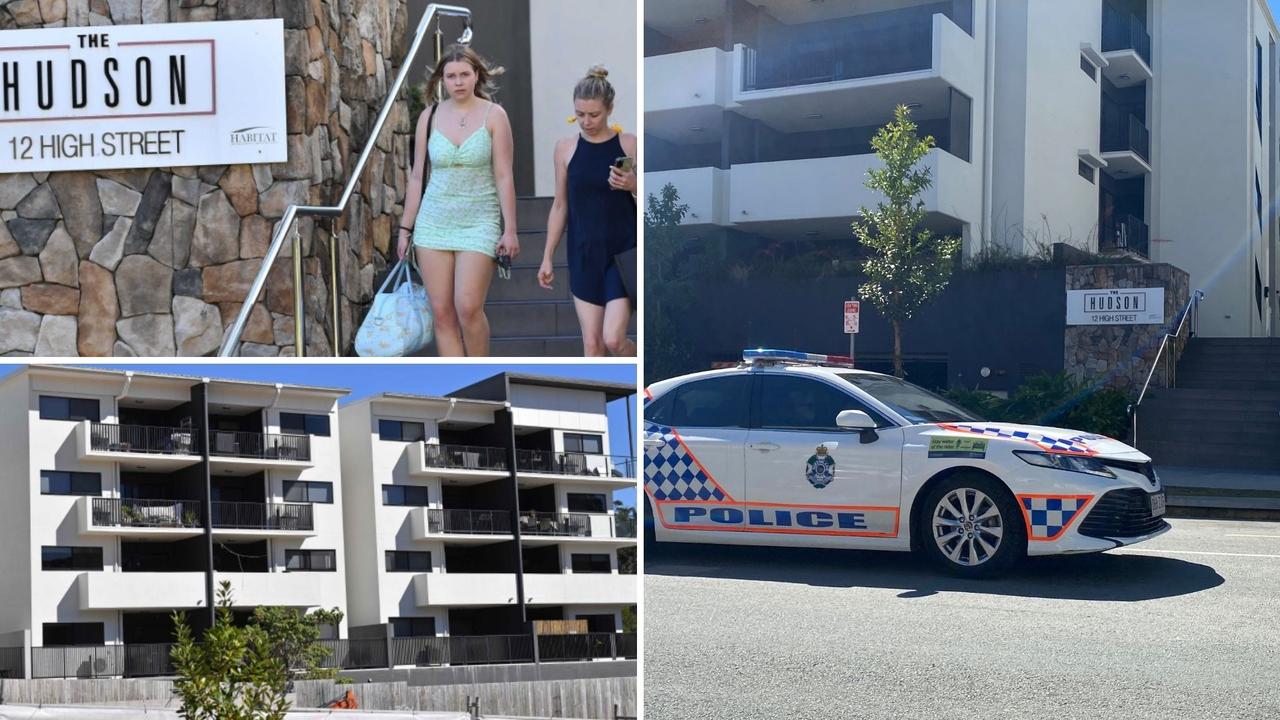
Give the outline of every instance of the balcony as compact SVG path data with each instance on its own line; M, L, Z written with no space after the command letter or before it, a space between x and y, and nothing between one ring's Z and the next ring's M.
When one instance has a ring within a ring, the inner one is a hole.
M212 430L210 436L211 466L220 474L247 474L270 469L303 469L314 466L311 459L311 437L307 435Z
M1150 132L1142 121L1134 115L1124 111L1110 110L1104 107L1101 122L1101 156L1107 163L1104 171L1119 179L1126 179L1150 173L1152 169L1150 163Z
M562 480L580 480L596 484L623 487L635 485L635 459L625 456L613 456L579 453L556 452L540 450L516 450L516 459L521 485L534 486Z
M613 515L592 513L552 513L531 511L522 513L519 519L522 544L528 546L546 545L568 542L610 543L616 545L635 545L635 533L626 534L619 531Z
M130 537L163 537L171 539L178 539L197 536L203 534L203 516L201 512L201 502L196 500L110 498L85 496L77 499L77 511L80 534L105 534Z
M1119 88L1128 87L1151 80L1153 76L1151 68L1151 38L1142 19L1132 13L1102 2L1102 44L1103 56L1109 63L1103 69L1104 76Z
M203 607L205 599L205 574L201 572L86 572L80 574L76 581L81 610L161 610ZM230 582L234 607L255 607L261 605L304 607L340 605L343 601L341 590L325 593L324 578L334 576L328 573L247 572L243 573L214 573L215 588L223 579Z
M459 606L500 606L517 604L515 573L425 573L414 576L413 581L416 605L420 607Z
M127 463L133 468L150 472L169 472L199 463L201 459L198 443L199 432L192 428L161 427L94 422L86 420L78 424L76 432L77 454L82 461L101 461Z
M636 575L592 573L588 574L525 574L524 589L527 602L532 605L596 604L609 605L620 605L635 604L638 593L638 581Z
M61 678L148 677L174 674L174 667L170 655L173 645L166 643L149 644L123 644L96 646L66 646L32 647L31 652L31 675L32 679Z
M688 51L645 58L645 132L669 142L687 144L718 142L723 122L723 109L730 101L734 54L715 48L703 48Z
M215 535L227 537L257 538L280 537L304 537L314 535L313 505L309 504L291 503L215 502L211 504L211 518Z
M1100 222L1099 251L1103 253L1117 252L1121 253L1128 252L1136 253L1144 257L1149 257L1149 229L1147 224L1137 217L1130 215L1121 215L1115 220L1108 222L1104 220Z
M645 174L646 192L659 197L664 185L671 184L676 188L681 202L689 206L681 224L686 226L701 225L728 225L728 171L711 167L697 168L648 172Z
M408 474L416 477L426 476L446 478L457 481L453 484L478 484L509 476L506 450L502 448L477 446L429 444L422 441L408 445Z
M480 545L513 540L511 512L506 510L444 509L417 507L410 513L414 540L442 539L448 543Z

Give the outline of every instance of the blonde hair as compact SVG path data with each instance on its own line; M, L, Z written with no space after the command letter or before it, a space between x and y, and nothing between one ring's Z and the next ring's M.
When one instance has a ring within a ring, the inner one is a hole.
M583 100L597 99L601 100L606 108L612 111L615 95L615 91L612 85L607 81L608 71L603 65L595 65L589 70L587 75L576 84L573 95L574 100L585 99Z
M465 62L472 66L477 76L475 95L486 100L491 100L497 89L493 79L505 72L504 68L497 66L490 66L482 56L468 46L455 44L445 49L438 64L429 73L425 95L433 103L440 101L439 90L446 65L451 62Z

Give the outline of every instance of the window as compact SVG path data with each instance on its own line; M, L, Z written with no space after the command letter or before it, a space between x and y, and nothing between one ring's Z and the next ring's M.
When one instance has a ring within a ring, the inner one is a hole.
M331 482L309 481L283 481L283 494L285 502L331 504L333 500L333 486Z
M393 637L428 637L435 636L435 617L394 617L389 619L393 633Z
M644 410L644 416L646 420L657 423L667 425L672 423L670 419L676 393L673 389L660 397L646 404Z
M571 453L598 454L603 454L602 440L602 436L598 435L569 433L565 433L564 438L564 450Z
M101 496L101 477L100 473L41 470L41 493L48 495L78 495Z
M1255 202L1256 210L1260 227L1260 232L1264 230L1263 219L1263 198L1260 184L1260 180L1256 170L1255 171Z
M602 494L568 493L567 497L568 503L568 511L573 512L600 513L606 513L608 504L606 496Z
M949 152L956 157L967 162L970 161L972 125L972 100L956 90L952 89L949 96L950 103L949 120L950 147Z
M1097 67L1088 58L1084 53L1081 53L1080 58L1080 68L1090 79L1096 82L1097 74Z
M56 397L41 395L39 399L39 411L41 419L54 420L70 420L74 421L89 420L95 422L100 422L99 400L95 399Z
M672 391L676 395L670 414L672 425L678 427L747 427L751 377L747 375L733 375L695 381L681 385Z
M384 506L407 506L424 507L428 505L428 488L419 486L395 485L382 485L382 497Z
M409 442L417 442L425 439L425 423L393 420L379 420L379 436L381 440Z
M385 551L386 572L428 572L432 570L431 553L427 551Z
M1095 183L1095 171L1092 165L1088 164L1083 160L1078 160L1078 172L1081 177L1091 183Z
M1264 287L1261 277L1258 261L1255 256L1255 296L1259 319L1261 320L1263 316L1263 309Z
M1262 134L1262 101L1263 85L1262 81L1263 71L1263 57L1261 45L1259 41L1255 41L1256 51L1255 88L1255 99L1257 126L1260 138Z
M842 390L817 380L801 377L781 375L761 375L755 413L755 423L758 427L797 430L827 430L837 428L836 417L842 410L863 410L874 419L878 426L888 425L886 421L860 401Z
M43 623L43 646L104 645L104 624L100 622L85 622L83 623Z
M575 554L572 555L572 569L574 573L612 573L610 557L608 554Z
M330 418L326 415L291 413L281 412L280 417L280 426L283 433L312 435L326 437L330 436Z
M325 572L336 571L336 550L285 550L286 571L310 571Z
M50 546L42 546L42 570L104 570L103 549L99 547Z
M975 421L979 419L969 412L945 399L912 384L895 377L865 374L841 373L840 377L898 413L911 422L920 424L942 422Z

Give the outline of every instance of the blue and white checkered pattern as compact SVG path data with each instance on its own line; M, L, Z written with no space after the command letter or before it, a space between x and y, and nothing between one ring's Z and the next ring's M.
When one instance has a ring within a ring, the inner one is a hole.
M1031 497L1022 497L1021 502L1029 520L1031 539L1051 539L1068 526L1088 501L1088 498L1066 497L1057 498Z
M697 502L713 502L727 500L727 496L702 469L686 446L678 439L671 428L651 423L645 423L646 440L658 439L664 441L658 446L646 446L644 467L646 488L656 500L675 500Z
M946 429L987 436L1025 440L1035 444L1046 451L1088 455L1094 454L1088 447L1079 441L1086 439L1094 439L1093 436L1079 436L1072 438L1059 438L1038 433L1025 431L1012 431L995 427L964 424L946 424L941 426Z

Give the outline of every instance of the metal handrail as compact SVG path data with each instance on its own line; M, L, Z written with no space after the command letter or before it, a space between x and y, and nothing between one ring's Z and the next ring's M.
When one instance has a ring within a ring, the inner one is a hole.
M371 129L367 142L336 206L310 206L290 205L276 229L259 271L234 322L228 329L218 354L222 357L231 356L237 348L251 312L261 294L268 275L283 246L285 239L291 235L294 270L294 310L296 355L302 358L305 354L303 331L305 324L305 305L302 284L302 258L300 237L295 226L298 214L335 218L343 214L398 97L430 25L437 16L465 17L466 27L458 42L467 45L471 39L471 12L468 8L431 3L427 8L415 34L409 51L394 81L387 99ZM330 241L332 285L335 305L337 295L335 237ZM336 313L334 318L332 350L336 357L340 352L339 318Z
M1173 369L1171 356L1165 354L1165 350L1170 340L1180 337L1188 319L1192 318L1191 328L1189 337L1194 336L1198 329L1198 303L1206 296L1203 290L1194 290L1183 309L1181 317L1175 333L1165 333L1155 357L1152 362L1150 370L1136 401L1127 407L1127 411L1131 418L1131 428L1132 432L1131 445L1137 447L1137 411L1144 399L1156 369L1163 357L1165 365L1164 379L1166 388L1172 387L1172 382Z

